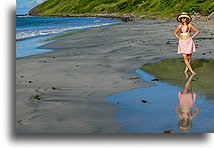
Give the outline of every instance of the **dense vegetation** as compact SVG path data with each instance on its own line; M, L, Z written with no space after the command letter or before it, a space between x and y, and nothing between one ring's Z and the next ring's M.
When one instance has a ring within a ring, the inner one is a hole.
M202 15L206 16L213 12L214 8L214 0L48 0L38 5L32 9L34 14L41 15L59 15L82 14L86 13L89 14L107 13L105 14L116 13L124 14L131 13L141 15L161 17L174 17L176 13L185 12L192 14L199 11Z

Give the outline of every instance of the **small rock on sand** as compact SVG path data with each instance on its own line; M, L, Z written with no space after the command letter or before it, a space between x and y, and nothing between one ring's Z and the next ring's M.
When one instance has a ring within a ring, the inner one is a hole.
M22 120L18 120L20 121L16 121L21 125L24 125L22 124L26 121Z
M140 79L140 77L138 76L136 77L130 77L127 79L131 80L136 79Z
M39 95L36 95L32 98L35 100L40 100L41 99Z
M214 20L214 12L213 12L208 16L208 20Z
M164 133L171 133L175 130L165 130Z
M170 43L172 42L168 41L164 44L172 44Z

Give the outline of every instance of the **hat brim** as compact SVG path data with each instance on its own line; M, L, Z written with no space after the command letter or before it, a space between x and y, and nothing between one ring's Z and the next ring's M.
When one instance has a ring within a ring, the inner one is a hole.
M179 18L184 17L189 19L189 23L192 19L189 15L185 14L182 14L178 16L177 19L178 22L181 22L181 19Z
M191 128L192 126L192 121L190 121L190 125L189 125L185 127L181 125L182 120L180 120L178 124L179 128L185 130L187 130Z

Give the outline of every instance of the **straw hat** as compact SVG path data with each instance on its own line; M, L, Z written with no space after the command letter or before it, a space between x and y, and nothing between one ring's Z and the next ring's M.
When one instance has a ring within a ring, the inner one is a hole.
M182 129L186 130L191 128L192 126L192 121L189 120L191 119L187 119L187 121L186 121L183 119L179 121L178 126L181 130Z
M181 22L181 18L184 17L188 18L189 19L189 23L192 19L190 15L187 14L189 13L183 12L177 17L177 21L180 22Z

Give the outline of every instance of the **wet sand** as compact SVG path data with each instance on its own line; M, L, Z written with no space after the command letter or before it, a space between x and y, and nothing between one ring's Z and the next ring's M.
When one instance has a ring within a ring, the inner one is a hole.
M160 80L163 81L170 83L172 85L182 87L186 81L185 77L189 77L183 73L184 69L184 62L183 58L174 58L172 59L165 59L160 61L162 62L154 63L149 63L145 64L140 68L144 71L154 76ZM193 81L192 86L197 93L203 94L208 99L213 99L214 93L214 83L213 79L214 71L213 67L214 65L214 60L206 59L192 59L191 61L191 65L193 69L198 74L191 80ZM192 73L188 71L188 76Z
M129 22L105 27L90 29L80 33L66 37L40 47L46 49L53 49L56 51L17 59L16 62L16 121L17 133L123 133L124 131L118 121L115 117L119 109L114 104L110 104L104 101L105 98L119 92L140 88L154 86L154 84L137 78L138 74L135 73L135 69L140 68L144 63L157 62L161 59L181 57L177 53L177 45L178 41L173 35L173 31L178 23L176 22L161 20L138 20ZM197 46L197 52L193 54L193 58L213 58L213 40L201 39L195 42ZM198 22L198 29L203 29L197 38L213 37L213 31L211 27L214 23L210 22L202 23ZM40 100L34 99L35 94L39 96ZM208 27L204 29L205 23Z

